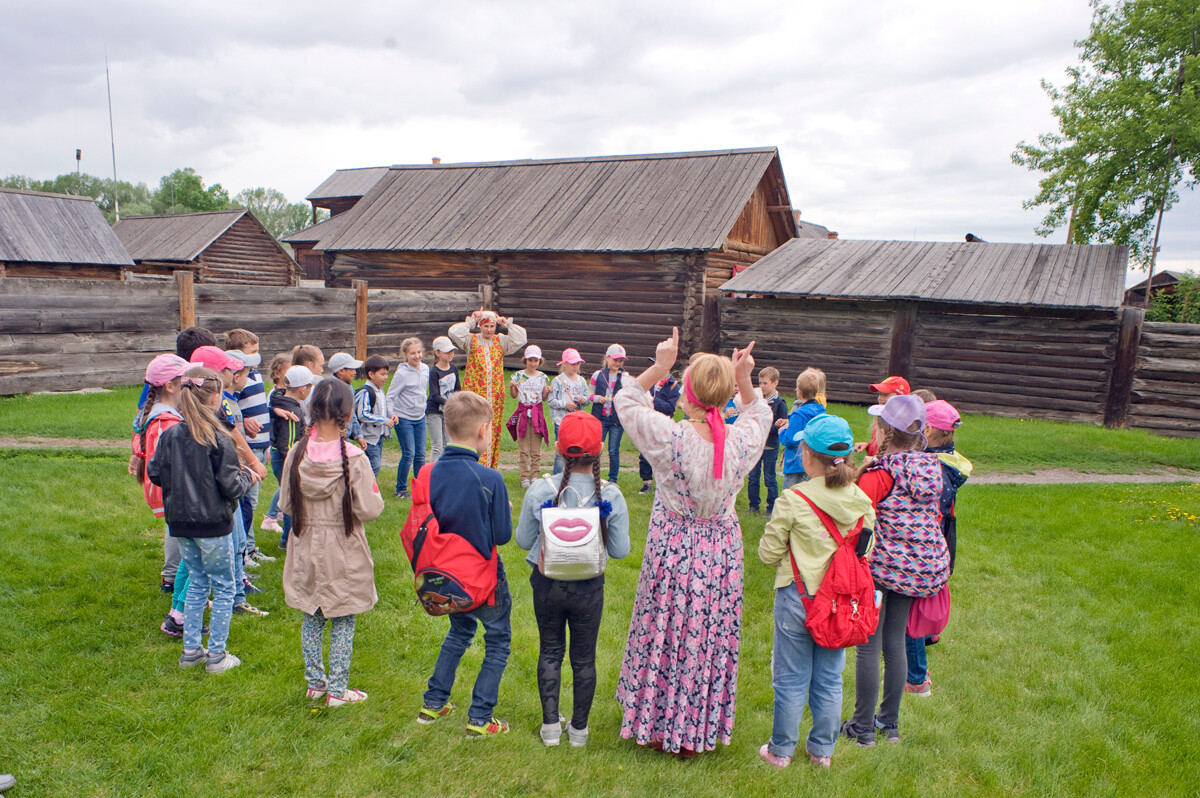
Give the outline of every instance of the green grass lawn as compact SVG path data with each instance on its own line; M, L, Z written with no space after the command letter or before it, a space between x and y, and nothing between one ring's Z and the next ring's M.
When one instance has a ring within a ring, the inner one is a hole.
M633 554L609 566L598 662L601 677L587 749L544 749L536 734L541 720L535 677L537 637L522 551L504 547L514 598L514 641L496 712L513 726L502 739L465 740L463 711L430 728L413 720L447 622L427 617L416 607L398 533L407 503L389 499L384 516L367 527L375 556L379 606L359 618L351 683L372 694L365 706L315 710L304 698L298 612L286 608L279 583L283 561L262 566L266 619L235 618L229 646L246 664L220 677L177 668L180 643L157 630L169 600L157 592L162 527L152 519L119 453L6 450L0 461L0 497L9 511L0 516L0 680L9 687L0 699L0 772L15 772L19 785L5 796L174 796L207 793L239 796L556 795L1171 795L1194 794L1200 749L1197 607L1200 594L1195 568L1200 558L1200 486L1190 482L1155 486L966 486L960 494L960 538L951 626L930 653L933 698L903 700L900 745L862 749L840 742L829 773L799 763L778 772L758 761L756 750L770 733L771 572L754 555L764 519L743 517L748 557L737 721L731 746L683 763L618 739L619 711L613 698L651 502L636 493L636 474L623 473L621 484L631 506ZM482 653L476 646L465 657L453 701L465 708ZM846 670L846 712L853 703L853 654ZM507 482L518 509L522 493L511 473ZM259 543L277 554L269 534Z
M1160 437L1140 430L1112 430L1085 424L967 415L955 438L958 448L974 462L979 473L992 472L1027 473L1040 469L1062 467L1093 473L1139 473L1165 468L1200 471L1200 442L1194 439ZM107 393L0 397L0 437L33 436L63 438L126 440L140 388L117 388ZM867 439L871 420L864 406L834 404L829 411L847 418L860 441ZM502 451L516 452L516 445L506 433L502 436ZM637 450L626 437L621 450L633 457ZM509 398L506 414L515 410L515 400Z

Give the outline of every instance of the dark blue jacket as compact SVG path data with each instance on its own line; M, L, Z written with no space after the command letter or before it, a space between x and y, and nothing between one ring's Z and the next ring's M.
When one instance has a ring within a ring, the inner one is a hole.
M950 568L952 573L954 567L956 551L956 518L955 509L956 495L959 488L967 481L967 477L957 469L939 460L943 477L940 498L940 506L942 517L942 529L950 557ZM931 453L953 453L955 447L951 444L943 447L930 447L925 450Z
M778 448L780 431L775 425L776 422L788 418L788 410L786 401L778 392L769 400L768 404L772 412L772 421L770 431L767 437L765 448Z
M432 511L442 532L452 532L466 539L486 558L490 558L493 546L502 546L512 539L512 521L506 485L500 473L479 463L479 455L470 449L449 443L440 458L435 463L430 475L430 499ZM505 575L501 560L497 565L499 575Z
M666 380L661 386L655 385L652 391L654 409L659 412L670 417L674 415L681 391L678 381L671 375Z
M794 404L793 408L789 415L789 423L781 435L784 448L784 464L783 473L788 474L796 474L804 472L798 441L795 436L804 429L808 422L818 415L826 413L825 407L814 399L801 403Z

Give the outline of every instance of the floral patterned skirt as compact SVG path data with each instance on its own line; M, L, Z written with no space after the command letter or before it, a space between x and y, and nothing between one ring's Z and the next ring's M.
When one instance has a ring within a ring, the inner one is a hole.
M660 741L667 752L712 750L718 741L729 745L734 721L743 588L743 556L741 531L735 516L719 519L699 519L674 513L656 501L649 523L648 537L617 692L623 711L621 735L643 745Z

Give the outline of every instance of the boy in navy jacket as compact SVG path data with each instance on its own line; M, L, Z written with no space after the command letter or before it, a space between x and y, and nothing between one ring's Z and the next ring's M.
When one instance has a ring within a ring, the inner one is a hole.
M651 391L654 409L659 412L669 417L673 417L682 388L673 376L669 375L656 384ZM653 485L653 469L643 456L639 452L639 474L643 482L643 486L639 491L640 495L649 493ZM655 358L649 358L651 363L655 362Z
M506 544L512 537L511 506L503 478L498 471L482 465L479 458L487 453L492 437L492 410L488 401L474 392L454 392L443 408L448 444L430 472L430 504L441 531L456 533L472 544L486 560L492 557L493 548ZM511 636L511 599L503 563L496 551L497 585L493 601L469 612L448 615L450 626L442 645L417 721L429 725L452 713L456 707L448 702L459 662L472 641L479 623L483 625L485 654L474 688L466 732L468 736L491 736L508 732L508 724L491 715L498 698L499 685L509 656Z

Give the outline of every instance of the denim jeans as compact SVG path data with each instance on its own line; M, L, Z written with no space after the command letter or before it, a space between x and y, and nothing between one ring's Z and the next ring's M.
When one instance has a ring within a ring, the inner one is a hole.
M784 488L786 489L810 480L810 477L804 472L792 474L786 473L783 475L784 481Z
M250 489L240 500L240 506L245 528L246 550L251 551L256 548L254 529L254 515L261 489L261 482L255 482ZM265 467L269 467L271 458L269 448L252 448L251 450L261 464Z
M562 456L558 451L557 446L557 442L559 427L559 423L554 423L554 448L555 454L552 473L556 475L563 472L565 464Z
M431 413L426 416L428 436L430 440L431 449L429 458L429 462L435 462L440 457L444 450L446 442L445 422L443 414L439 413Z
M510 619L512 601L506 577L502 576L497 585L494 606L484 606L471 612L448 615L450 627L444 640L424 697L425 707L442 707L448 702L460 660L473 640L478 624L482 624L485 651L479 674L475 682L468 719L471 724L480 725L489 721L498 699L500 682L508 660L512 633Z
M234 557L232 534L213 538L178 538L182 560L188 565L190 582L184 609L184 650L194 650L201 647L201 642L204 610L211 590L212 602L208 651L218 653L225 650L229 631L234 595Z
M401 448L401 458L397 472L396 491L407 491L410 469L413 475L418 474L425 462L426 428L426 419L423 417L416 420L400 419L395 429Z
M774 504L778 496L778 487L776 469L778 458L778 447L769 447L764 449L763 455L748 474L747 482L750 510L757 510L760 505L759 485L761 471L766 487L766 510L769 515L772 511Z
M611 482L617 482L620 464L620 446L623 435L623 428L618 421L602 419L602 442L606 437L608 442L609 465L607 479Z
M282 485L282 472L287 454L275 448L271 449L271 467L278 483ZM286 548L291 526L291 517L286 514L281 514L280 523L282 527L282 532L280 540L280 548ZM277 491L271 505L270 512L278 512L279 491Z
M914 685L921 686L928 677L928 672L926 651L927 639L923 637L912 638L906 635L905 639L907 660L907 683Z
M839 731L843 687L842 673L845 662L845 649L826 649L816 644L805 626L806 612L796 586L792 584L776 590L774 606L774 659L772 681L775 695L772 732L768 747L770 752L781 757L792 757L799 741L799 728L807 701L812 717L812 725L806 746L809 753L825 757L832 756Z
M378 477L382 463L383 440L382 436L375 444L367 444L364 450L375 476Z
M233 523L232 542L234 553L234 584L235 590L234 605L244 602L246 598L244 561L243 554L246 543L246 535L240 512L236 508L233 514Z

